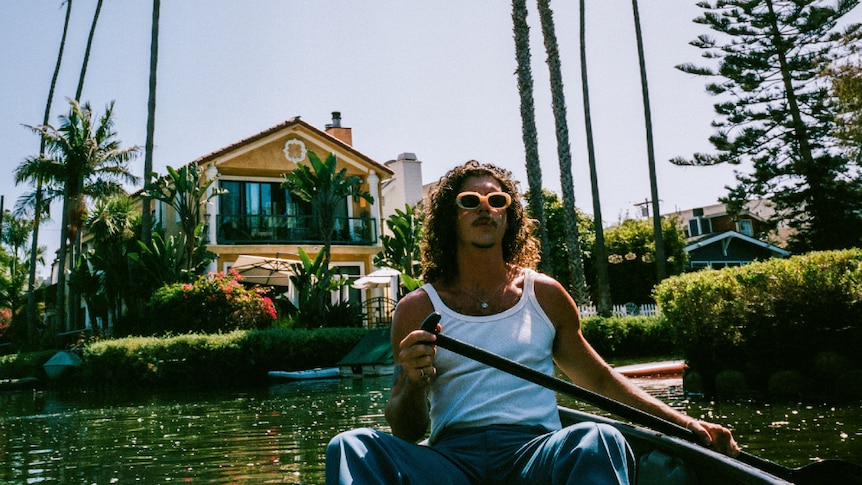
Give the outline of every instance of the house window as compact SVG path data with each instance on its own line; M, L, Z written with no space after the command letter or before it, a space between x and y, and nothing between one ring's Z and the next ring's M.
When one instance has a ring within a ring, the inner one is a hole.
M753 225L751 219L744 219L739 221L739 233L749 236L754 236Z
M711 222L710 219L702 217L696 217L689 220L688 227L689 225L689 237L700 236L698 235L708 234L712 232Z
M342 278L347 278L352 282L361 276L361 268L359 264L339 263L333 263L333 270L340 274ZM358 303L362 301L362 297L361 290L357 289L350 285L347 285L340 288L337 292L337 301L345 302L346 301L352 301Z
M308 228L315 214L311 204L293 195L278 182L259 182L219 180L220 187L228 191L220 197L220 225L224 228L240 231L249 235L272 233L274 228L294 228L299 227Z

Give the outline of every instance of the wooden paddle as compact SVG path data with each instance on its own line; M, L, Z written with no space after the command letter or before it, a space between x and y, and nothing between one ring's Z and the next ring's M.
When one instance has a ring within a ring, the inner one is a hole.
M437 325L442 317L438 312L431 312L421 324L421 329L436 335L436 341L430 344L438 346L557 392L562 393L613 413L632 422L660 432L696 443L695 435L689 430L672 422L550 375L535 370L517 362L447 336L437 332ZM824 460L796 468L790 468L743 451L736 458L742 462L767 472L777 477L799 484L818 484L827 483L862 484L862 467L852 463L840 460Z

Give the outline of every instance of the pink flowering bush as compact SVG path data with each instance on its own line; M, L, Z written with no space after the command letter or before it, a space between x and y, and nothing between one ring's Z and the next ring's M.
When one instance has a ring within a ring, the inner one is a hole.
M10 309L2 309L0 312L0 340L4 337L8 331L11 325L12 317L12 313Z
M164 286L155 292L149 302L151 333L212 333L242 329L258 329L270 327L278 317L272 300L264 294L263 290L246 288L239 282L240 276L232 271L226 274L221 272L198 277L193 283L177 283Z

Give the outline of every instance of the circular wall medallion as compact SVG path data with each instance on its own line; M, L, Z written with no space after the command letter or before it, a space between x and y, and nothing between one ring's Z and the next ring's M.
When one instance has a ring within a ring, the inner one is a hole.
M306 157L306 147L303 141L295 138L289 140L285 143L284 150L285 155L288 160L297 163L304 160Z

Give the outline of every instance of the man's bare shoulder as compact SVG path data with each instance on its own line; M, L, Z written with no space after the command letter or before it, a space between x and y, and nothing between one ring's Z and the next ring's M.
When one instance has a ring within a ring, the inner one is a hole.
M577 308L573 299L561 284L554 278L539 272L534 279L534 289L536 297L540 305L557 328L568 322L577 321Z
M561 283L554 278L546 274L537 272L534 281L534 287L539 297L558 297L567 293Z
M435 310L429 296L421 287L404 296L397 304L393 317L393 332L401 335L405 335L413 330L417 329L428 314Z

